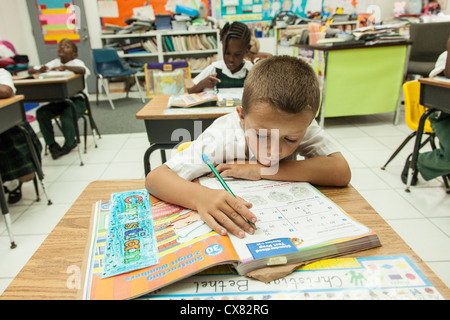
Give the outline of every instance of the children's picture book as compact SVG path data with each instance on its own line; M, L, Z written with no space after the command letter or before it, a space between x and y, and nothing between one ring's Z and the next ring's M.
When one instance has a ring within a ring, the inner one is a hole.
M187 94L173 95L169 98L168 107L177 107L186 108L198 106L213 106L217 105L217 101L218 99L216 93L213 91L206 91L192 94Z
M161 289L140 297L139 299L152 300L156 299L161 300L257 300L356 300L444 300L444 298L406 255L363 257L349 258L335 258L322 260L300 267L288 276L267 283L239 276L223 269L219 270L210 269Z
M233 236L222 236L213 231L200 217L197 212L164 202L150 195L151 212L158 253L158 264L106 278L101 278L107 262L106 252L112 201L99 201L94 205L90 234L85 262L85 277L83 295L83 299L125 299L134 298L161 288L215 266L226 265L233 265L240 275L245 275L251 271L266 267L298 262L305 262L371 248L380 245L378 238L371 230L355 221L316 189L307 183L299 183L272 181L259 181L229 180L227 182L234 193L253 203L252 211L258 217L256 234L240 239ZM216 178L201 178L200 183L219 189Z
M221 236L208 227L200 218L197 212L161 201L150 195L151 211L158 252L158 264L107 278L101 278L107 262L106 253L111 205L111 200L98 201L94 206L90 227L90 238L85 259L84 272L85 277L82 299L130 299L158 289L216 265L236 263L238 258L228 236Z
M239 257L239 263L236 268L239 274L245 275L254 270L269 266L302 262L373 248L381 245L377 235L368 228L355 220L310 184L305 182L289 182L265 180L253 181L234 179L230 179L226 182L234 193L254 205L251 210L257 217L257 231L241 240L230 233L230 239ZM203 177L199 179L201 184L213 189L224 189L217 178Z
M111 197L111 205L108 223L108 234L106 244L105 262L103 271L102 278L110 277L115 275L150 266L158 263L156 240L154 233L149 194L146 189L134 191L115 193Z

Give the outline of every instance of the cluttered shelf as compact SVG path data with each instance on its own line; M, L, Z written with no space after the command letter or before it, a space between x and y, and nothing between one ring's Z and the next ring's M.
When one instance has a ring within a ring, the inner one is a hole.
M106 34L101 37L104 47L110 47L115 48L121 58L129 59L128 62L134 63L138 66L151 62L168 62L181 60L188 61L191 65L191 73L196 73L217 59L219 38L219 31L216 29L200 29L195 31L177 30L159 30L133 34Z

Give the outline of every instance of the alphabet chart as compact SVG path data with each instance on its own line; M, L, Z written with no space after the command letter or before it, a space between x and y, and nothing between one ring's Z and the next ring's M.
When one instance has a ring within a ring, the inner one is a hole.
M109 216L109 222L108 235L106 241L106 250L102 278L109 277L123 273L157 264L158 262L158 253L154 231L149 194L147 190L141 190L131 191L111 194L111 208Z
M348 239L361 237L372 233L370 229L354 220L343 211L334 203L308 183L300 182L287 182L264 180L252 181L229 179L227 184L235 194L253 204L251 210L257 217L256 225L257 229L254 235L246 234L245 239L240 239L230 234L230 238L240 258L243 263L262 258L298 252L311 247L338 243ZM223 189L216 178L201 177L199 183L213 189Z

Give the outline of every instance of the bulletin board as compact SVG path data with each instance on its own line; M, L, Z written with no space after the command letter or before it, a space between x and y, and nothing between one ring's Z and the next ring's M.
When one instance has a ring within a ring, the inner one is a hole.
M45 44L57 44L62 38L67 38L75 42L80 42L80 36L75 27L76 19L75 8L71 0L36 0L36 3L41 29Z
M308 0L221 0L221 18L226 21L239 21L243 22L266 21L271 21L280 11L291 11L301 17L306 17L306 13L305 10Z
M149 3L153 8L154 14L167 14L172 12L165 10L166 3L171 0L153 0L149 1L145 0L97 0L100 1L116 1L118 5L119 17L115 18L103 18L103 22L106 23L122 26L126 26L125 21L133 16L133 8L141 7ZM201 0L206 6L207 12L209 12L209 0Z

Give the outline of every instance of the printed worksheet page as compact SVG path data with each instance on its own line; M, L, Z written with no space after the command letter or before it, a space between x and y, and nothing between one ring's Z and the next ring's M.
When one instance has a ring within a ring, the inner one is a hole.
M257 217L256 225L257 229L254 235L246 234L245 239L239 239L230 234L230 238L243 263L256 259L296 252L313 246L345 240L371 233L370 229L354 220L309 183L299 182L288 182L264 180L254 181L226 179L226 182L234 194L253 204L251 210ZM224 189L216 178L203 177L198 180L202 185L215 189Z

